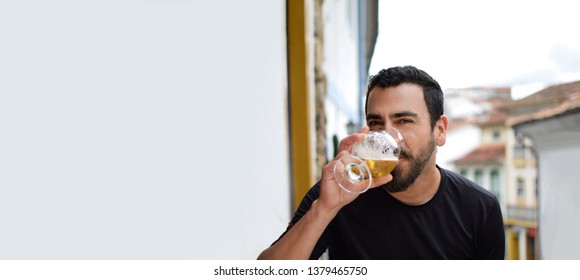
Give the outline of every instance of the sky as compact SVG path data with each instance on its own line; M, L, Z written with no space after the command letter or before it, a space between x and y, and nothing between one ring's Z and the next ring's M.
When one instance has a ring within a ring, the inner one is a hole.
M545 0L517 1L513 0L469 1L445 0L432 1L424 0L411 0L403 1L381 0L379 4L379 33L369 72L373 75L381 69L399 65L413 65L426 71L438 81L443 89L485 86L512 86L512 96L517 99L538 91L549 85L580 80L580 18L575 1L557 0Z

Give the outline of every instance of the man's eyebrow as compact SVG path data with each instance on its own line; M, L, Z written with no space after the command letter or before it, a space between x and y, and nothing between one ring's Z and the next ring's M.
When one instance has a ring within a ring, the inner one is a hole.
M404 111L400 112L394 113L389 116L392 118L397 118L408 117L417 118L420 116L416 113L411 111ZM382 119L381 115L373 113L368 113L366 117L367 120L376 119Z
M402 111L404 112L400 112L391 114L391 117L393 118L410 117L417 118L420 116L416 113L411 111Z
M378 114L371 113L367 114L366 118L367 120L370 119L381 119L381 116Z

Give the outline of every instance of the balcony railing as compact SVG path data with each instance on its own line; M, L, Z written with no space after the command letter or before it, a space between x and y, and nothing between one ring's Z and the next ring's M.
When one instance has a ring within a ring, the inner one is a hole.
M537 220L537 210L536 208L524 207L508 206L507 209L507 217L510 219L523 221L536 222Z

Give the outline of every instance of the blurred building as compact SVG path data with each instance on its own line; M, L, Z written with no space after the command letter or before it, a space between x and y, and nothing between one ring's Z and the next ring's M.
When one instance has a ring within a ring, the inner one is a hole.
M454 161L475 149L482 143L483 139L481 122L485 122L489 114L493 112L495 103L510 100L510 89L503 87L491 87L487 88L479 87L475 88L445 89L445 103L444 113L449 118L449 122L447 132L447 141L445 145L438 148L437 161L440 166L453 170L456 170Z
M577 239L580 234L580 194L578 186L580 161L580 81L551 86L525 98L506 105L506 109L519 112L508 121L513 126L520 140L519 159L523 164L528 156L536 155L538 164L538 182L534 187L539 199L537 204L538 212L538 229L537 234L540 253L537 258L546 259L580 259L580 244ZM526 153L531 150L531 154Z
M455 153L448 150L452 147L441 147L438 157L442 159L439 165L446 165L481 185L496 195L502 206L506 228L506 259L577 259L580 251L575 238L580 232L580 219L576 182L580 144L578 132L580 108L580 81L551 86L519 100L507 100L503 98L492 98L494 102L489 103L485 94L472 96L468 94L462 95L460 90L455 90L454 94L470 100L473 114L460 115L451 119L448 131L448 143L464 143ZM455 104L470 104L463 101L454 103L453 98L448 106ZM464 153L466 146L475 146L472 150Z

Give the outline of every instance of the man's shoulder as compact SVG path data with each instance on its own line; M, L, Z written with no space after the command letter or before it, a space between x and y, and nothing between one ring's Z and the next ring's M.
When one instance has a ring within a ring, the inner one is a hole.
M497 198L489 191L484 188L478 184L465 177L450 170L439 167L444 183L449 192L458 194L465 198L476 199L486 201L492 203L497 202Z

